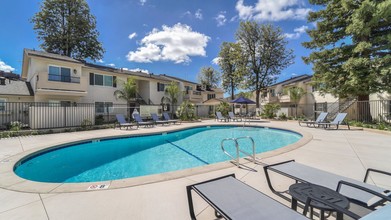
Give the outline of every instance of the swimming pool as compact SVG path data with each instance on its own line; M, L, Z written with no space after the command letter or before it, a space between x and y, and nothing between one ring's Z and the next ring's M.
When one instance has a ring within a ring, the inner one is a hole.
M72 145L63 146L28 156L16 163L13 171L20 177L34 181L56 183L71 183L90 182L121 179L142 176L186 169L230 160L222 151L220 145L222 138L235 138L245 136L251 136L255 141L258 153L269 151L297 142L302 136L297 133L283 130L258 127L212 126L203 126L174 132L151 135L89 141ZM250 149L252 144L247 140L242 138L239 142L242 149ZM226 145L227 150L234 155L235 148L232 142Z

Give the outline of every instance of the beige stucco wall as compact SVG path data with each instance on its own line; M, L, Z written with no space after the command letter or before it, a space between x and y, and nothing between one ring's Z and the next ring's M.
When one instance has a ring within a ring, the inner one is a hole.
M8 102L32 102L34 101L34 97L32 96L15 96L11 95L13 96L7 95L0 95L0 99L4 99Z

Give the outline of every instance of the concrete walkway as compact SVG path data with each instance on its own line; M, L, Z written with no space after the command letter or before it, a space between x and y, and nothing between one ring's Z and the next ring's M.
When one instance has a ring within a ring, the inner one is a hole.
M286 203L272 193L267 186L262 166L249 163L245 165L253 169L240 169L234 166L201 174L191 175L191 169L189 176L171 180L123 188L84 192L62 193L31 193L21 192L0 188L0 219L8 220L13 219L81 219L85 220L108 219L155 219L180 220L189 219L185 186L201 181L228 174L235 173L237 178L281 202ZM349 130L328 130L299 127L297 123L289 122L272 122L259 125L284 128L312 134L313 139L303 146L291 151L263 159L262 161L267 164L293 159L301 163L359 180L363 179L366 169L370 167L390 171L391 145L391 135L377 133L355 129ZM159 132L196 125L216 124L215 121L205 122L166 127L142 128L136 131L117 130L113 129L26 137L4 139L0 139L0 166L6 166L12 156L28 151L65 142L75 141L83 139L151 132ZM195 208L199 219L215 219L213 210L201 199L195 196ZM384 178L374 176L371 181L380 186L391 188L391 183ZM284 180L274 183L282 188L288 186L291 182ZM4 173L0 173L0 182L3 177ZM257 156L263 158L263 153Z

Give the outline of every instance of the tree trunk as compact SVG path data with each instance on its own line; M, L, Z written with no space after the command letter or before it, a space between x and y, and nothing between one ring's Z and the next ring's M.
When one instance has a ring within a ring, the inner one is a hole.
M261 90L256 90L256 108L259 108L260 107L259 102L259 98Z
M358 121L367 122L372 122L372 118L371 114L370 109L369 95L360 95L358 96L357 107L357 119Z
M295 109L296 111L295 116L297 120L297 115L298 105L299 104L295 103Z
M232 80L231 81L231 98L233 101L234 97L234 86Z

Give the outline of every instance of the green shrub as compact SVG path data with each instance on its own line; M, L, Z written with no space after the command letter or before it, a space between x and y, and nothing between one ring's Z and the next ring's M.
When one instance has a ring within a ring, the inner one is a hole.
M279 119L282 120L287 120L287 117L285 113L281 113L279 116Z
M102 125L104 123L104 119L103 115L99 115L95 117L95 125Z
M81 124L81 128L83 128L85 130L90 129L92 126L92 122L90 120L86 119L84 119Z
M179 106L176 112L177 116L182 120L189 121L195 120L195 105L187 100L186 100Z
M263 117L271 119L271 118L275 118L277 115L276 116L277 111L281 109L281 108L279 104L273 104L269 103L267 104L263 107L263 111L261 115Z
M217 112L221 112L223 116L228 116L228 112L231 110L231 106L226 102L221 102L220 104L216 106L216 110Z

